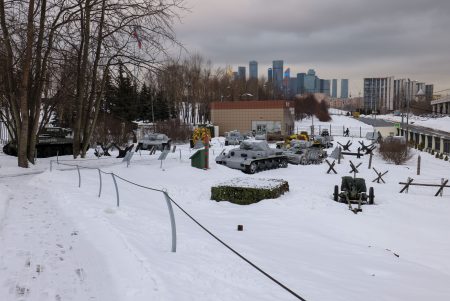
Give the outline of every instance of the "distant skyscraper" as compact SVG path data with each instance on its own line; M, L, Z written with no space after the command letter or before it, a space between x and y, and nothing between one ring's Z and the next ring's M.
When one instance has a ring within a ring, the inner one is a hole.
M238 72L235 71L233 72L232 73L233 80L238 80L239 78L239 76Z
M349 90L349 80L347 79L341 79L341 98L348 98L349 94L348 92Z
M394 108L394 77L374 78L364 78L364 107L368 112L375 111L380 111L384 113L388 111L392 111Z
M295 78L289 78L289 82L288 86L287 93L288 98L293 98L297 93L298 95L297 89L298 91L298 83L297 78L293 77Z
M250 61L249 64L249 79L257 79L258 77L258 63L255 61Z
M296 93L299 94L304 94L305 92L305 73L297 73L297 89Z
M337 98L337 79L332 79L332 88L331 97L333 98Z
M268 68L268 81L271 82L272 82L273 78L273 73L272 68Z
M274 90L278 93L282 92L283 84L283 64L284 64L283 60L274 60L273 63L273 69L272 67L273 73Z
M330 80L320 79L320 90L319 92L329 96L330 94Z
M287 90L289 85L290 77L290 68L287 68L284 73L283 85L284 91L285 96L289 95L288 94Z
M245 82L246 78L246 67L242 66L239 66L238 68L238 72L239 78L240 80L244 80Z
M304 77L304 92L307 93L315 93L316 91L316 79L315 72L313 69L309 69L307 73Z

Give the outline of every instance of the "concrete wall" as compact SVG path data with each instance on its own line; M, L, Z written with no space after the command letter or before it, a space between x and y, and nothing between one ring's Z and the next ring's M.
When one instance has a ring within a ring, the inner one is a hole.
M380 132L383 138L389 136L392 132L394 136L395 135L397 134L397 129L394 127L374 127L375 132Z

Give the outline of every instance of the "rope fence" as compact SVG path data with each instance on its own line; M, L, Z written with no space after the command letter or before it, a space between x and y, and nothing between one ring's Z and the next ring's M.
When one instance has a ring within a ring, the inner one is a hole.
M210 231L169 196L167 190L154 188L139 184L124 178L112 172L106 172L97 167L92 167L82 166L75 164L63 163L68 161L63 161L56 159L58 160L50 160L50 171L53 171L53 162L58 165L72 167L71 169L60 169L60 171L77 170L78 178L78 187L81 188L81 169L96 170L98 171L99 181L99 190L98 197L101 197L102 191L102 175L111 175L115 187L116 197L116 206L120 207L120 200L119 187L117 181L118 180L137 187L148 190L162 193L166 201L170 217L172 240L171 251L176 252L177 239L176 234L176 226L172 203L185 215L213 238L226 248L243 260L262 274L296 298L297 300L307 301L302 297L259 267L240 253L226 243Z

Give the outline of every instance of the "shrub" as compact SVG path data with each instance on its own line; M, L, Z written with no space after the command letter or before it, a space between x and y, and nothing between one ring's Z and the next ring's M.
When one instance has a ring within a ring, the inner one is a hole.
M446 155L444 159L444 161L448 161L448 156Z
M409 160L413 156L410 153L406 144L399 140L389 140L387 141L383 141L380 143L379 152L382 158L386 161L392 163L396 165L400 165L404 163Z
M264 199L270 199L277 198L289 190L289 185L287 181L279 180L271 180L278 182L274 185L266 187L257 187L259 185L255 185L256 187L249 187L245 185L241 187L233 184L220 184L220 185L211 187L211 199L218 201L228 201L235 204L246 205L258 202Z
M439 158L439 153L437 151L435 154L435 158Z
M431 150L431 155L435 155L435 154L434 150Z

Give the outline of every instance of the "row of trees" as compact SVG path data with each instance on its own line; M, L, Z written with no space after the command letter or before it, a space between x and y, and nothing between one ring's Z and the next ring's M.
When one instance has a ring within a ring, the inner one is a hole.
M65 107L60 116L66 113L70 124L74 131L74 157L85 154L107 91L108 80L121 73L118 66L137 66L139 70L155 70L160 66L166 50L171 44L177 44L172 28L172 23L182 9L184 0L135 0L121 1L99 0L32 0L26 1L0 0L0 118L7 122L11 137L18 143L18 166L27 167L29 161L33 163L38 130L47 123L57 108Z
M210 120L210 105L213 100L272 99L276 96L271 86L264 78L251 80L235 79L228 68L214 68L211 62L198 55L193 55L181 61L167 59L166 50L175 45L179 46L172 29L173 21L183 9L183 0L134 0L122 1L100 0L32 0L26 1L0 0L0 119L7 123L11 138L18 144L18 166L27 167L29 162L34 163L35 146L39 131L52 120L60 126L72 128L74 133L74 157L84 157L92 139L98 139L99 133L107 133L110 123L124 122L129 129L129 122L136 120L153 121L176 119L188 124L204 123ZM309 113L310 109L303 105L301 113ZM99 123L103 130L95 128Z

